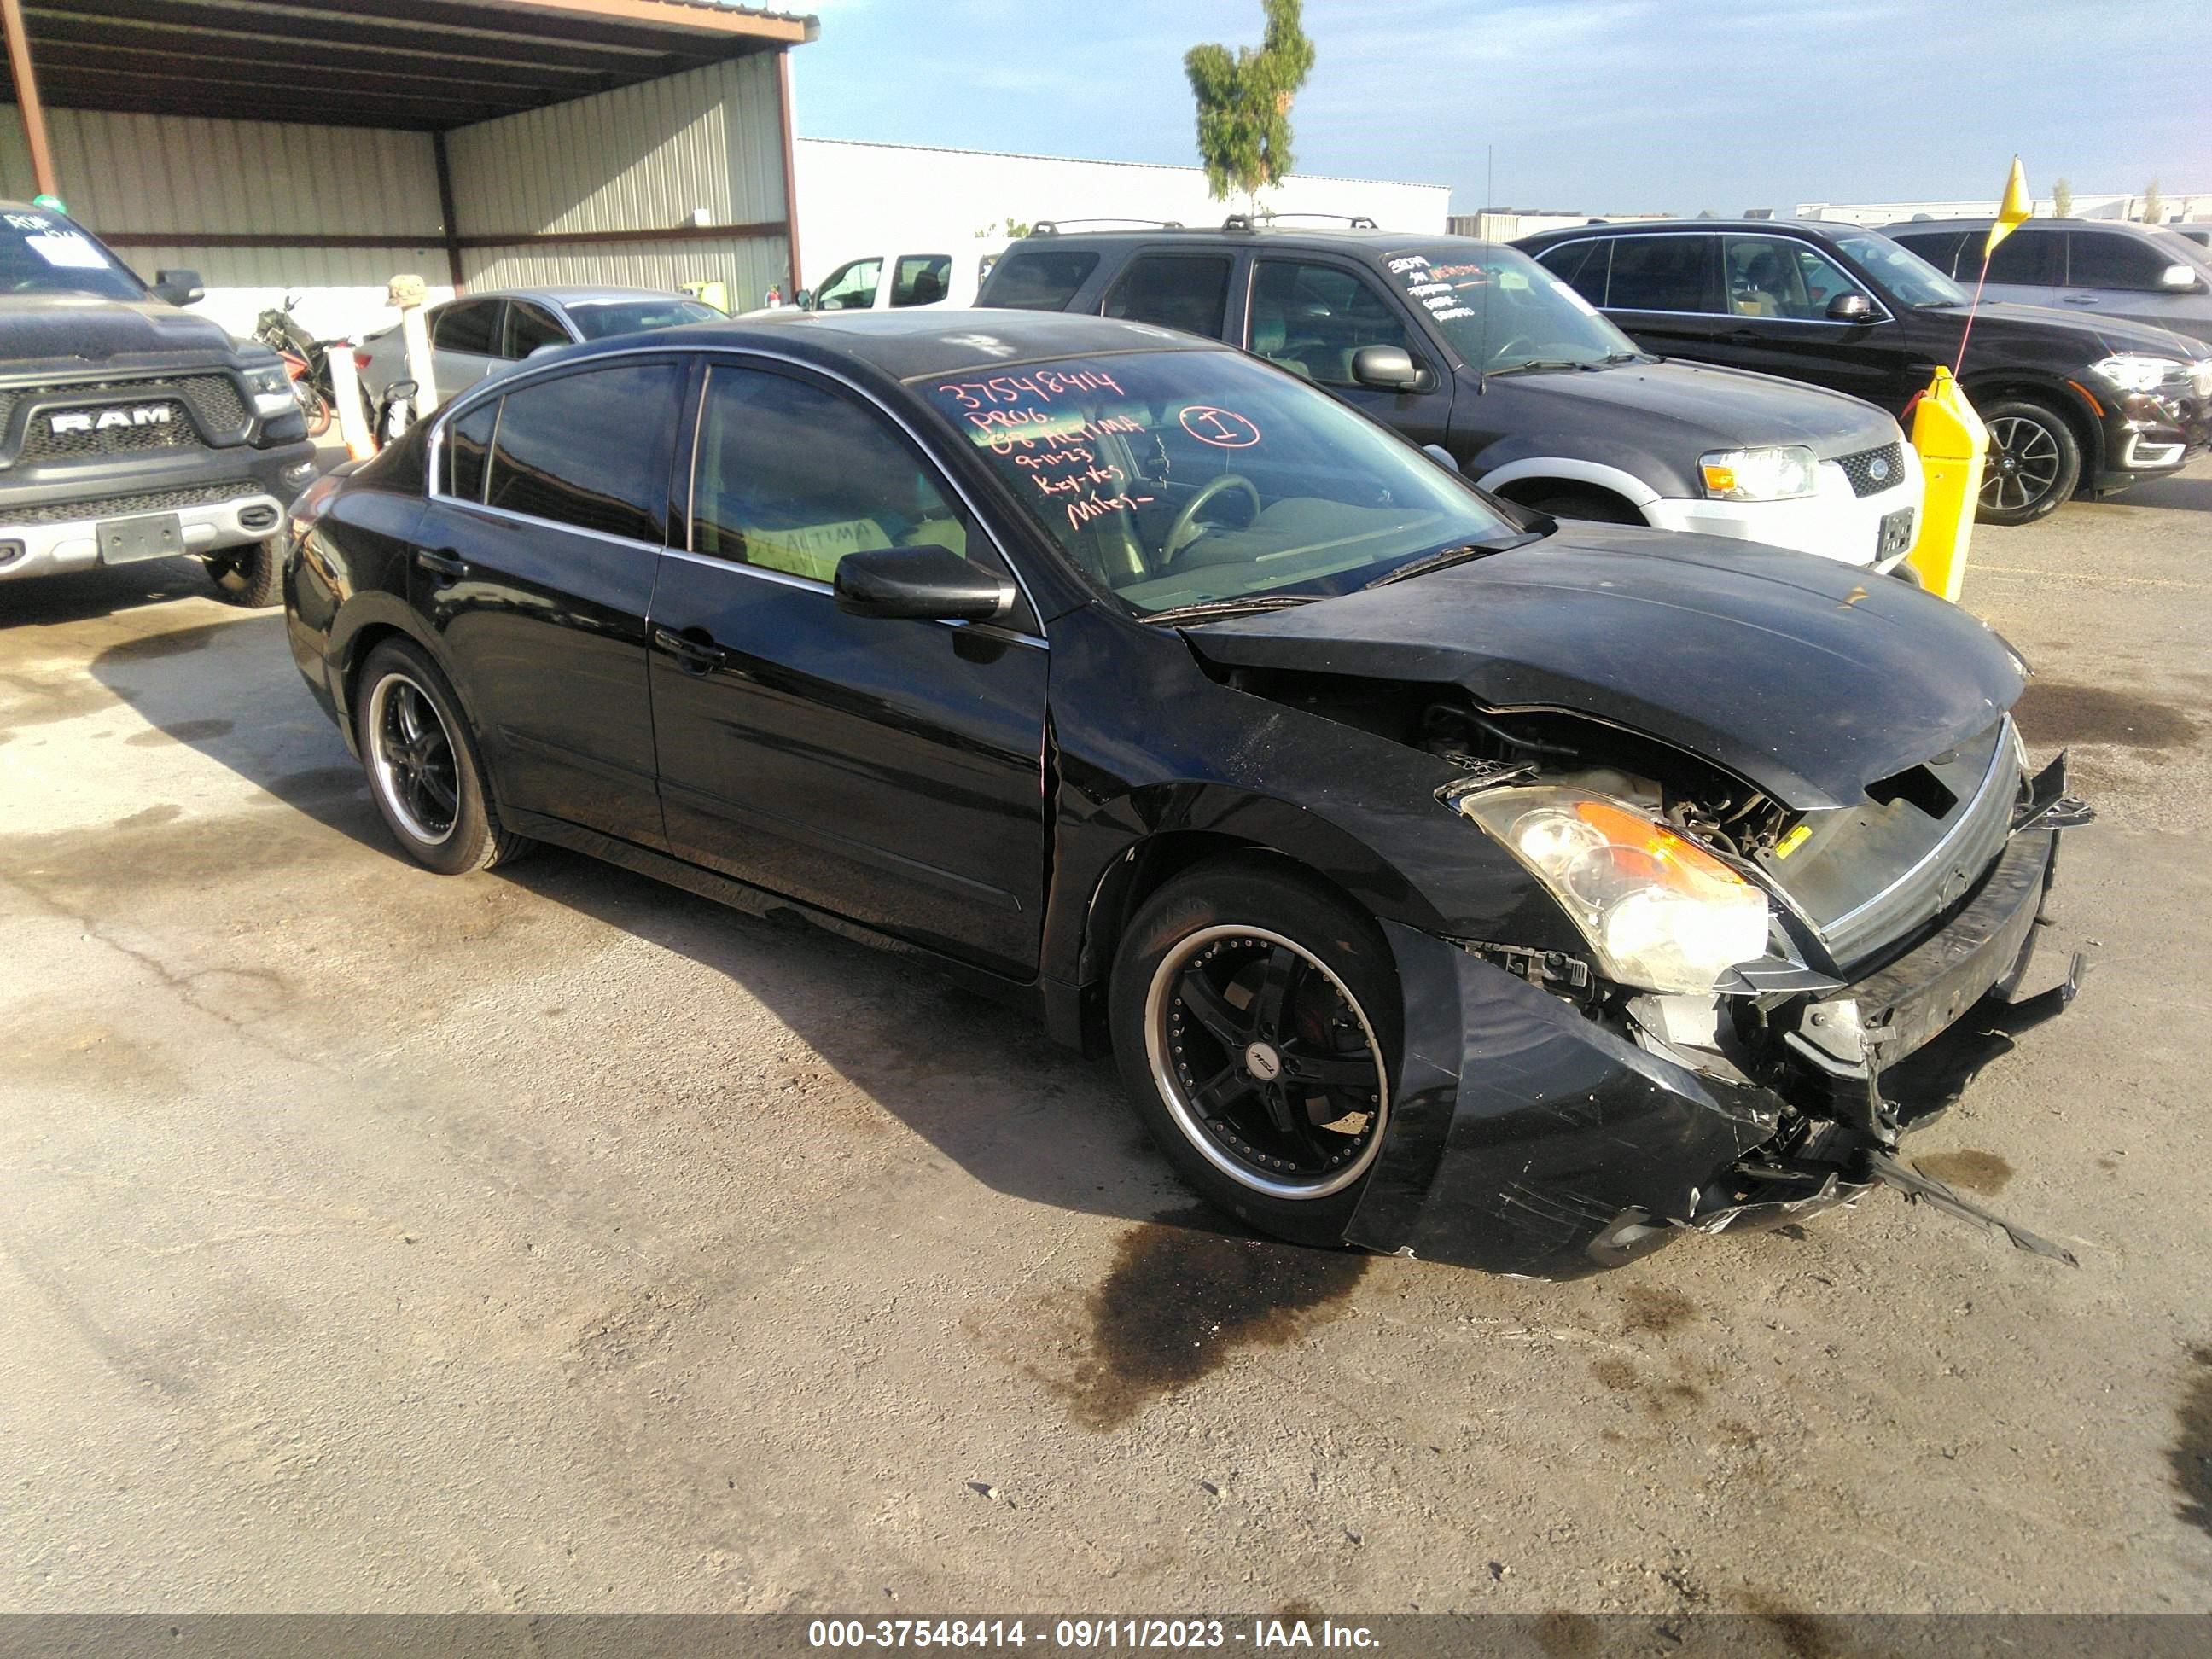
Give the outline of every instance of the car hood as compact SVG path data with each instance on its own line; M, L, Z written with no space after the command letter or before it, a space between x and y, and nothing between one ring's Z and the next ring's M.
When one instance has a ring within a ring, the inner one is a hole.
M126 302L86 295L25 295L0 298L0 357L10 373L55 363L78 365L137 358L166 359L196 352L228 356L235 349L230 336L213 319L157 301Z
M2178 357L2186 361L2212 356L2212 347L2196 338L2149 323L2103 316L2087 316L2079 312L2019 303L1984 301L1980 308L1978 326L1984 329L1994 320L2001 330L2008 327L2033 328L2039 332L2056 328L2095 344L2106 355L2124 351L2141 352ZM1962 317L1964 313L1946 310L1942 314Z
M1847 394L1740 369L1663 360L1592 369L1534 371L1490 377L1480 395L1510 396L1531 412L1524 416L1516 407L1515 427L1525 430L1534 423L1615 432L1624 418L1670 435L1669 451L1791 443L1807 445L1825 459L1898 441L1892 417L1872 404ZM1468 392L1474 392L1478 377L1467 374Z
M1703 536L1575 522L1540 543L1372 590L1184 630L1194 649L1215 664L1461 685L1489 710L1562 709L1640 732L1718 764L1793 809L1813 811L1859 802L1868 787L1986 730L2021 694L2025 665L1999 636L1966 612L1901 582L1820 558Z

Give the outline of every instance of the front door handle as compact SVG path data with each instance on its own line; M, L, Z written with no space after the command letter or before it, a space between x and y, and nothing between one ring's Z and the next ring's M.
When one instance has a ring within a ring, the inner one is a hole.
M729 655L727 649L715 643L700 629L680 633L660 626L653 630L653 645L677 658L684 672L703 675L726 662Z
M2070 293L2061 296L2064 303L2079 306L2094 306L2100 303L2099 296L2088 294Z
M449 549L435 551L418 549L415 554L416 563L426 571L449 580L458 580L468 574L468 568L465 561L455 556L453 550Z

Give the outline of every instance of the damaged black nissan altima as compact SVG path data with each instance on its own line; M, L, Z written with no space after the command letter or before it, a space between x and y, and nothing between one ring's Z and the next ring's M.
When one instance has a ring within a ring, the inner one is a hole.
M428 868L467 874L550 841L760 913L794 912L1030 1005L1061 1039L1115 1054L1146 1125L1194 1188L1263 1231L1522 1273L1567 1277L1629 1260L1672 1237L1809 1213L1884 1179L1966 1208L1892 1157L1901 1134L2020 1024L2064 1004L2076 976L2034 998L2022 988L2062 828L2087 820L2057 761L2033 776L2008 714L2027 671L2002 639L1954 606L1827 561L1694 536L1550 520L1496 501L1370 420L1285 372L1197 337L1094 317L937 312L812 315L673 330L574 349L473 388L369 464L313 487L295 507L284 583L292 651L361 759L388 828Z

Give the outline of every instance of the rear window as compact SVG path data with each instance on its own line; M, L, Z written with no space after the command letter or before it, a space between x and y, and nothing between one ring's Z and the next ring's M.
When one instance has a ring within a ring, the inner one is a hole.
M1063 311L1100 263L1097 252L1056 249L1018 252L1005 257L992 271L988 304L995 307Z
M1546 251L1537 257L1537 262L1595 305L1604 305L1611 244L1601 240L1573 243Z
M1956 266L1960 250L1967 239L1964 232L1922 232L1894 231L1890 233L1891 239L1926 261L1945 276L1957 276Z
M1614 240L1605 307L1608 308L1698 313L1713 308L1707 296L1713 287L1711 275L1717 238L1705 234L1662 236L1630 236Z
M447 494L471 501L483 501L487 455L495 427L500 404L495 398L477 406L447 426L443 441L446 477L443 487Z
M672 431L684 372L672 362L597 368L523 386L505 395L490 461L489 506L575 527L659 544L662 540Z
M1223 326L1232 259L1226 256L1146 255L1133 260L1118 280L1103 308L1103 315L1218 338Z
M2037 230L2017 229L2000 243L1988 263L1987 281L1994 283L2039 286L2058 286L2063 280L2062 261L2064 236ZM1961 253L1960 270L1969 277L1979 276L1983 236Z
M716 319L724 314L708 305L688 299L673 297L665 300L577 304L568 306L568 314L585 339L592 340Z
M438 312L433 322L433 343L436 350L484 356L496 356L495 339L501 302L495 300L453 301Z

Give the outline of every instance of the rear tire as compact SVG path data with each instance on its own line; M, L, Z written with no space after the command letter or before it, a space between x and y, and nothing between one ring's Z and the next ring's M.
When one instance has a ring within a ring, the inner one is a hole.
M265 608L277 604L281 598L284 548L282 537L273 537L258 543L222 550L206 556L205 562L219 598L243 608Z
M469 724L451 687L425 652L410 642L389 639L373 648L356 681L353 712L356 737L373 797L389 829L411 858L440 874L459 875L485 870L518 857L533 843L501 828Z
M2021 526L2044 519L2075 494L2081 477L2081 445L2069 422L2046 405L2029 399L2003 399L1979 411L1990 435L1976 516L1978 522L2006 526Z
M1258 856L1211 860L1170 880L1143 905L1125 932L1111 971L1109 1016L1115 1056L1138 1116L1182 1179L1209 1201L1258 1230L1305 1244L1340 1245L1386 1137L1402 1022L1398 985L1387 945L1374 921L1287 866Z

